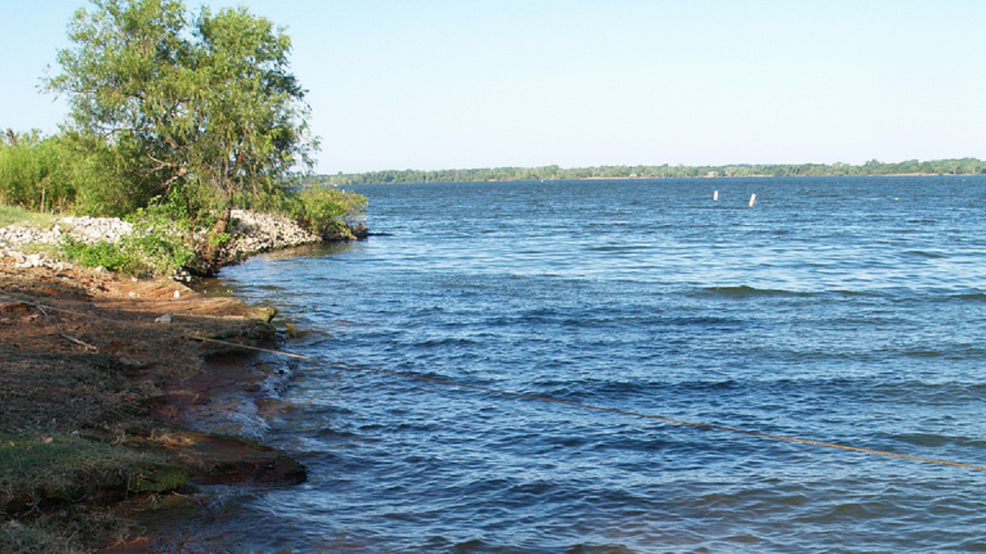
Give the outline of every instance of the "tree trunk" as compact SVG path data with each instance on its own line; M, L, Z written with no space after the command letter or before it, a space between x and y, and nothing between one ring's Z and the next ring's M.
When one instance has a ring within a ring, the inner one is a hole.
M211 229L208 234L206 243L202 249L201 256L201 263L204 273L211 275L217 274L222 264L221 255L225 241L221 239L222 235L228 231L231 219L231 207L227 205Z

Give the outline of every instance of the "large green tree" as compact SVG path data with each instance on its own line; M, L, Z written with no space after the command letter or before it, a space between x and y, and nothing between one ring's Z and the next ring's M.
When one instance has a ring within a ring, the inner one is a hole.
M309 155L318 145L308 132L305 92L289 69L290 38L267 19L250 14L245 8L223 9L216 13L205 7L193 17L179 0L91 0L90 8L77 11L68 29L74 46L57 54L62 72L45 80L48 90L69 95L71 109L69 129L122 151L133 165L128 170L136 194L183 206L192 215L219 214L216 232L225 231L230 206L235 200L262 197L278 190L286 175L310 165Z

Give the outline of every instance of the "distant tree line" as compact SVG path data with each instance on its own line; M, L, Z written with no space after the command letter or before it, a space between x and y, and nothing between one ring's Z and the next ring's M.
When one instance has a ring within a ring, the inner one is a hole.
M562 168L556 165L530 168L512 167L425 171L417 170L389 170L353 174L317 175L310 179L316 184L345 185L404 183L502 181L647 178L747 177L836 176L894 175L905 174L942 175L975 175L986 174L986 162L973 158L925 161L911 160L887 164L873 159L861 165L842 164L741 164L717 166L696 166L670 165L650 166L640 165L600 166L584 168Z

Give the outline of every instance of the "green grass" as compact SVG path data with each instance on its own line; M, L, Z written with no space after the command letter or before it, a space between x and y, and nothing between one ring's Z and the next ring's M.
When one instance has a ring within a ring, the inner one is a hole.
M0 524L0 552L8 552L22 554L87 554L92 551L76 543L69 538L55 533L49 530L19 523L8 522Z
M25 225L39 227L45 227L53 225L59 217L51 214L35 212L18 207L0 205L0 227L4 227L15 223L19 223Z
M102 241L92 244L66 239L60 245L60 252L72 262L87 267L104 267L110 270L141 277L152 276L169 276L194 258L194 253L191 247L183 243L182 238L163 231L142 235L136 234L125 237L118 243ZM139 228L137 233L143 232Z
M86 440L75 436L54 435L46 438L8 436L0 436L0 507L9 510L25 500L30 504L47 501L75 502L101 489L118 491L122 494L145 492L162 492L177 489L184 485L188 477L183 469L166 462L161 456Z
M192 259L194 254L190 246L186 245L177 231L167 231L168 221L160 216L154 217L141 210L131 219L139 233L126 237L119 243L98 242L94 244L85 243L66 238L61 244L48 246L42 245L26 245L21 249L26 253L43 251L56 258L66 258L74 263L88 267L102 266L111 270L138 276L170 275ZM19 207L0 205L0 228L15 224L43 228L53 226L60 216L32 211Z
M145 493L166 493L183 488L188 479L186 469L173 463L162 454L137 450L90 440L74 435L57 434L49 436L0 434L0 552L78 554L91 551L83 545L105 542L108 537L125 537L132 534L135 523L117 516L104 506L115 500Z

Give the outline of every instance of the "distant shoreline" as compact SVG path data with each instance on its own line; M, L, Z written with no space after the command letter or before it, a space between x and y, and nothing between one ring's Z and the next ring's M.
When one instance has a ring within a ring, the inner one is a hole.
M601 177L526 179L505 179L438 181L400 181L353 183L344 186L416 184L469 183L508 183L531 182L566 182L589 181L638 181L683 180L689 179L698 180L755 179L808 178L836 178L899 177L982 177L986 174L961 173L957 174L931 173L893 173L889 174L857 175L788 175L780 176L765 174L734 176L726 175L675 177L632 176L618 177Z
M958 175L935 173L896 173L892 174L868 175L801 175L779 176L766 174L737 176L716 175L712 176L678 177L589 177L576 180L584 180L588 181L597 180L652 180L675 179L729 179L752 178L802 178L825 177L933 177L948 176L946 177L977 176L982 174L956 174Z
M986 175L986 161L970 158L921 161L916 160L894 163L884 163L874 160L861 165L835 164L740 164L717 166L604 166L580 168L562 168L555 165L529 168L513 167L437 170L389 170L350 174L318 175L308 178L307 183L338 186L383 184L449 182L492 182L582 180L605 180L702 178L823 177L888 176L937 176Z

